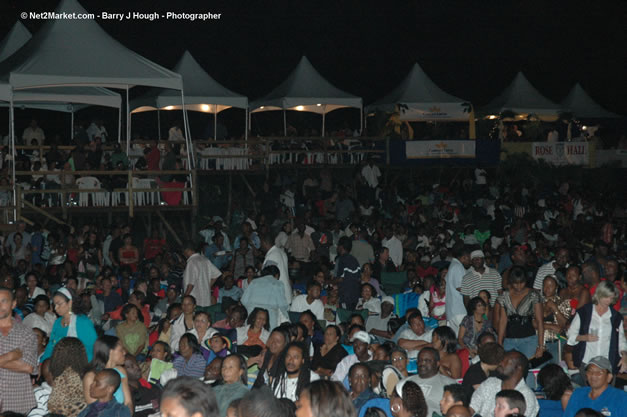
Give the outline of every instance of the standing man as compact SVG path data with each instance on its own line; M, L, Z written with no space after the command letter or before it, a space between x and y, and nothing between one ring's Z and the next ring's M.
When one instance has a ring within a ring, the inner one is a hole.
M497 297L502 289L502 280L501 276L495 269L485 266L484 261L485 256L482 250L474 250L470 256L472 265L464 277L462 283L461 292L464 298L464 304L467 305L469 300L479 295L479 291L486 290L490 293L490 304L493 307Z
M215 299L212 299L211 292L211 288L215 282L223 273L218 269L204 256L196 252L192 241L187 241L183 247L183 253L187 260L183 278L184 295L190 295L194 296L199 307L206 307L215 304Z
M274 265L278 268L280 273L279 280L284 285L285 299L288 304L291 304L292 298L292 288L289 277L288 262L288 257L284 250L274 244L274 239L269 235L267 234L262 236L260 240L261 250L266 253L263 264L263 268L266 268L267 266Z
M361 291L361 269L359 264L355 257L350 254L352 247L352 241L348 236L344 236L339 239L337 247L338 256L336 260L334 275L339 282L340 303L344 305L347 309L353 310L357 304Z
M0 286L0 397L2 401L2 410L25 414L37 405L35 399L31 384L30 375L37 372L37 339L31 329L15 321L12 312L17 305L12 290Z
M557 252L554 260L550 261L539 268L534 281L533 288L537 290L541 290L543 285L544 279L547 275L554 275L557 270L567 267L569 262L569 253L568 249L564 248L560 248Z
M392 224L387 228L385 237L382 241L382 246L389 249L390 257L397 269L401 266L403 258L403 248L402 243L394 234L395 228Z
M470 254L467 248L463 245L459 245L454 248L453 253L454 257L451 262L446 277L446 314L447 324L457 335L460 323L467 313L464 305L464 301L461 290L463 279L466 273L466 268L470 267Z

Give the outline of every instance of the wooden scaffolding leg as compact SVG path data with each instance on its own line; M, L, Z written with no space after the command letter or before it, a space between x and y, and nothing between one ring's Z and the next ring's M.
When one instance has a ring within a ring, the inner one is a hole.
M159 210L156 211L156 212L160 219L161 219L162 223L173 236L176 241L181 247L183 243L182 241L172 227Z

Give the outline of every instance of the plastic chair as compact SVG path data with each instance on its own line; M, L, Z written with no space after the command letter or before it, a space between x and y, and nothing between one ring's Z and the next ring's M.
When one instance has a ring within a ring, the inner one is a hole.
M79 206L85 207L89 205L89 197L91 197L93 207L94 206L102 206L106 205L105 200L106 192L101 192L90 191L88 192L79 192ZM95 177L82 177L76 180L76 184L79 189L100 189L101 187L100 181Z

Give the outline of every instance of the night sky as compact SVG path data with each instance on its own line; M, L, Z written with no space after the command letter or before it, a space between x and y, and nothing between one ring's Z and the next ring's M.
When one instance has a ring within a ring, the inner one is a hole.
M520 69L545 96L559 102L577 80L589 94L609 110L627 115L627 1L578 2L549 1L399 2L398 7L383 2L349 1L320 2L276 1L175 1L82 0L81 4L90 12L173 11L222 13L219 21L96 21L111 35L131 49L168 68L173 67L185 49L189 50L210 75L227 87L254 99L265 94L284 79L304 53L320 73L339 88L364 98L365 105L390 91L406 74L414 62L418 62L430 77L445 91L481 106L500 93ZM0 7L0 36L4 36L23 11L52 11L59 1L25 0L2 0ZM29 30L36 33L44 21L22 20Z

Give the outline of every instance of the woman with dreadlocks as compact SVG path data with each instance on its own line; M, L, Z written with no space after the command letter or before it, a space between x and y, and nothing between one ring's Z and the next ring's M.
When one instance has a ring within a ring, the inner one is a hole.
M289 344L281 355L278 372L272 383L272 389L276 398L286 398L295 401L299 398L301 391L312 381L318 380L319 376L310 370L310 361L308 349L302 342L293 342Z

